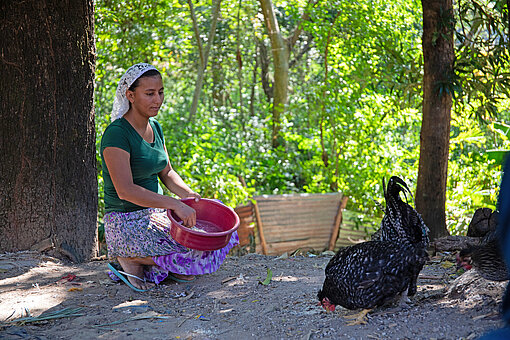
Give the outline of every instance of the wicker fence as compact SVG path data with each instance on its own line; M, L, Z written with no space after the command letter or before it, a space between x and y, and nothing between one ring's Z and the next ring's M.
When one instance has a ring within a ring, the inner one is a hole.
M235 208L241 219L241 225L239 229L241 240L241 245L246 245L250 235L255 238L256 252L271 255L279 255L285 252L292 252L299 249L320 251L327 250L336 250L340 247L350 245L360 240L368 239L373 232L375 223L362 218L359 214L345 210L347 199L340 193L321 194L264 195L254 197L256 204Z

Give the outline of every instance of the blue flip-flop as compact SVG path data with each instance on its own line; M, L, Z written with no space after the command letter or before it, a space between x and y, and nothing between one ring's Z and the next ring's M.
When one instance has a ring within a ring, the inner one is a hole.
M144 289L136 288L124 275L132 277L144 282L146 282L146 280L138 277L134 275L118 270L113 263L108 263L107 265L110 270L120 279L125 283L132 289L138 292L146 292L152 289L152 288L148 289Z
M196 280L196 277L192 278L194 279L188 280L178 278L172 274L170 272L167 277L174 281L180 283L188 283L192 282Z

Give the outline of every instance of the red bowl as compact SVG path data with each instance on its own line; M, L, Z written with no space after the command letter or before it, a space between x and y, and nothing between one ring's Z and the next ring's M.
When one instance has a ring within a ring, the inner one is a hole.
M240 219L233 209L215 200L203 198L196 202L194 198L187 198L180 200L196 210L197 227L203 226L207 227L207 232L201 231L197 231L182 225L182 220L171 210L167 210L167 214L171 222L171 229L170 231L172 238L180 244L192 249L205 251L208 250L216 250L222 248L227 245L231 237L232 233L238 229L240 223Z

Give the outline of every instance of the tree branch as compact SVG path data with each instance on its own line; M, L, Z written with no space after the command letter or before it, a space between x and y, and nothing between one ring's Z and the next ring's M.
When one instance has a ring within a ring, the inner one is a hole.
M203 63L199 69L198 68L197 79L195 89L191 106L188 120L192 121L194 116L196 113L201 92L203 83L205 70L207 66L208 58L211 47L213 43L215 34L216 26L218 19L220 11L221 0L213 0L212 7L212 11L211 26L208 37L208 41L204 52L203 59Z
M329 28L327 38L324 55L324 64L325 70L324 79L324 83L322 91L322 95L320 100L321 104L321 112L320 131L321 141L322 155L322 159L325 166L327 168L329 164L328 157L325 147L323 130L323 126L325 113L325 107L324 100L326 93L328 78L328 64L329 44L331 40L331 33L338 17L341 12L339 11L335 17L332 24ZM333 127L337 124L331 124Z
M303 28L302 23L310 18L308 9L309 7L313 7L321 0L309 0L304 10L299 23L289 39L287 41L289 49L289 54L292 49L297 41L303 30Z
M263 41L257 39L257 42L259 53L258 53L260 61L261 73L261 77L262 87L265 94L269 102L271 102L273 98L273 82L269 78L269 60L266 47Z
M312 48L313 44L313 36L309 34L307 34L308 39L305 46L304 46L294 58L293 60L289 62L289 69L291 68L300 61L304 54L306 53Z
M193 5L191 0L188 0L188 3L190 10L193 25L193 29L196 37L198 49L199 50L200 62L201 67L204 68L205 63L204 62L204 57L202 43L200 36L199 28L197 22L195 13Z

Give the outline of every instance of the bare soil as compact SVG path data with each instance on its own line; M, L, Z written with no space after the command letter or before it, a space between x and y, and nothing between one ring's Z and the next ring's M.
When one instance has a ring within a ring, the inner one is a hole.
M202 276L192 283L178 284L171 281L165 282L150 292L138 293L123 284L112 283L106 273L106 261L94 261L82 264L74 264L35 252L0 254L0 339L251 339L474 339L488 331L502 326L498 311L507 282L488 282L471 270L458 277L452 255L447 253L432 257L420 275L418 293L407 306L373 310L369 315L366 325L348 326L344 317L355 312L340 308L332 313L326 313L317 303L316 295L324 280L324 268L332 255L328 253L317 255L307 253L288 257L278 257L253 254L230 256L216 273ZM36 317L52 312L60 312L67 308L74 309L74 316L40 321L27 320L23 323L20 318L29 315ZM267 269L272 270L272 278L268 285L261 284L267 277ZM77 276L71 282L68 273Z

